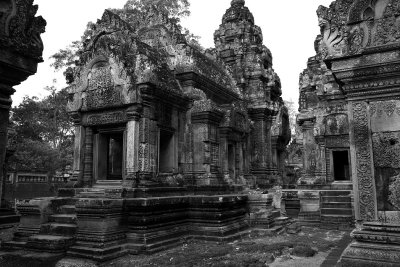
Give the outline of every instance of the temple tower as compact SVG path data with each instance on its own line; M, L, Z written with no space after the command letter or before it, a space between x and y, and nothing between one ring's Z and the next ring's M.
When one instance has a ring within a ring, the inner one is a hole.
M254 123L252 133L251 154L251 164L252 174L257 176L259 184L273 184L278 174L282 174L283 167L280 163L284 146L279 144L287 144L290 138L290 133L285 129L279 128L274 134L272 131L273 126L279 124L281 120L287 118L287 111L284 107L281 97L281 86L279 77L274 71L272 67L272 56L270 51L263 43L263 37L261 28L254 23L254 18L252 14L246 6L244 0L233 0L230 7L223 16L221 25L214 35L214 39L217 55L225 64L231 72L238 86L241 90L251 118Z

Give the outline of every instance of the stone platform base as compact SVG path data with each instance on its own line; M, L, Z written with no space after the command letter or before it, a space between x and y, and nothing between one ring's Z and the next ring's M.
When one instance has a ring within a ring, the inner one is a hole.
M392 267L396 267L400 266L400 246L387 245L381 244L369 244L358 242L353 242L348 246L343 254L340 262L342 267Z
M354 230L351 235L354 240L346 249L343 253L340 262L342 267L379 267L383 266L388 267L400 266L400 225L395 225L376 223L364 223L361 229Z
M201 240L220 242L228 242L240 238L242 231L249 227L245 222L246 206L247 196L243 195L220 195L218 196L189 196L157 198L135 199L126 199L125 207L127 214L128 225L127 238L127 248L130 254L143 253L151 253L177 245L187 238L193 238Z
M212 188L211 192L203 188L188 190L184 188L143 188L131 190L113 187L109 189L105 188L91 188L67 190L60 190L63 198L46 199L41 202L40 208L32 202L25 209L31 211L22 214L21 221L30 222L28 231L23 232L25 237L8 243L8 249L17 252L27 250L34 251L63 252L68 257L85 259L97 262L105 262L127 254L152 253L182 244L187 239L197 239L218 242L229 242L240 238L247 233L248 225L245 219L247 208L247 195L235 193L212 195L216 192L220 192L221 188ZM56 209L54 203L59 203Z

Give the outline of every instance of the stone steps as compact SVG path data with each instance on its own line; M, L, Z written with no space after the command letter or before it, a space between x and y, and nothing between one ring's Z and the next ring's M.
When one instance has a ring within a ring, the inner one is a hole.
M345 203L349 203L349 199L351 204L351 197L349 196L322 196L321 199L321 204L325 203L340 202Z
M321 208L321 216L326 215L350 215L350 217L353 213L352 209L334 208Z
M96 248L84 246L75 245L75 246L70 247L67 253L67 256L83 258L90 259L102 262L105 261L113 259L124 255L128 253L128 252L122 245L118 245L101 249L103 248Z
M76 234L77 230L77 226L74 224L54 223L47 223L49 224L45 224L41 225L40 235L41 234L55 235L62 236L73 236Z
M64 224L75 224L76 222L76 215L74 214L58 214L54 215L51 215L49 218L49 222L52 222Z
M330 202L328 203L322 203L324 209L325 208L335 208L348 209L352 209L352 205L351 202Z
M64 205L60 207L60 213L65 214L76 214L76 209L75 205Z
M353 208L352 203L352 191L346 190L332 190L330 191L325 191L321 192L321 210L320 208L321 216L321 228L328 229L347 229L351 228L354 224Z
M277 217L279 218L275 218L275 225L278 226L282 226L284 227L288 225L292 222L290 218L288 217Z
M96 184L91 188L95 189L122 189L122 181L120 180L97 180Z
M69 246L73 245L74 241L75 241L74 237L58 236L52 235L48 235L38 234L40 235L35 235L28 238L26 245L27 249L31 249L49 251L53 252L66 251Z
M320 191L321 196L339 196L337 197L343 196L350 197L351 195L351 191L347 190L330 190L326 191Z
M26 245L27 242L25 241L18 241L12 240L14 241L10 241L4 242L2 244L2 248L6 250L14 250L23 249Z

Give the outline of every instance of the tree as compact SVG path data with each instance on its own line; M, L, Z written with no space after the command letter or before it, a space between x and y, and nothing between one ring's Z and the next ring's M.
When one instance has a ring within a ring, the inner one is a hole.
M166 12L171 18L179 19L190 15L190 11L189 9L190 5L189 0L128 0L123 9L126 11L136 9L142 12L146 11L149 7L154 6L160 9L160 11Z
M188 29L183 29L179 24L180 19L190 15L190 11L189 9L190 5L189 0L128 0L122 9L113 9L112 11L119 15L129 23L133 23L137 18L137 12L144 14L154 6L159 10L164 13L177 24L189 43L201 49L202 49L198 42L199 37L190 33ZM72 81L73 69L77 63L79 51L82 50L85 42L91 35L95 24L93 22L89 22L83 35L80 41L75 41L70 45L64 49L61 49L49 58L54 62L51 65L56 71L63 70L68 83Z
M25 97L19 106L12 109L10 122L16 133L15 148L15 153L9 160L9 166L18 171L43 171L53 173L57 170L61 170L72 163L72 152L73 140L72 123L68 116L66 108L68 95L65 89L57 92L55 87L45 87L51 94L40 101L37 97Z
M291 100L286 100L284 101L286 108L287 106L289 118L289 123L292 136L295 136L296 134L296 117L298 113L295 108L295 103Z

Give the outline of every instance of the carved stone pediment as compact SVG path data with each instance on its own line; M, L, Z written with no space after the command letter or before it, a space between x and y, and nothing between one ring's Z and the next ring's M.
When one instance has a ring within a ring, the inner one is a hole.
M319 56L323 58L330 57L337 57L358 54L370 47L377 47L392 44L400 41L400 0L359 0L355 1L349 0L337 0L328 8L321 6L317 12L319 19L319 23L321 30L321 36L317 41L316 49Z

